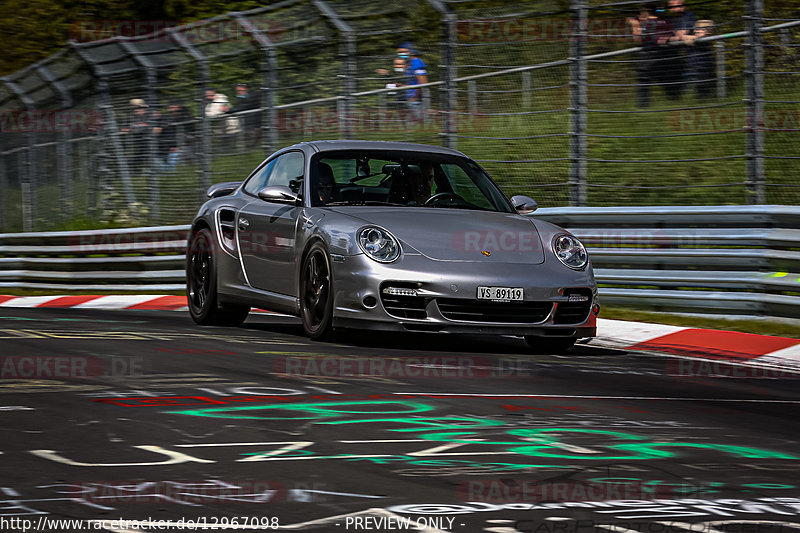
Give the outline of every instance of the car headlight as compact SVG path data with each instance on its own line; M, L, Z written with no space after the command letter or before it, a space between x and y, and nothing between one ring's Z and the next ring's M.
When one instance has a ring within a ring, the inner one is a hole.
M588 254L583 244L578 239L573 236L565 234L559 234L554 237L552 243L552 247L555 254L564 265L570 268L578 270L584 268L588 261Z
M370 258L379 262L386 263L396 260L400 254L400 246L398 240L386 230L376 226L368 226L358 231L358 242L360 247L364 252Z

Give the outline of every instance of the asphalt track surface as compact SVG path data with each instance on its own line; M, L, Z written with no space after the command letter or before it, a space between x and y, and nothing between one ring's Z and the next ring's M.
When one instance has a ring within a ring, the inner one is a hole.
M781 375L708 377L692 360L579 345L565 356L530 355L521 339L411 335L357 334L330 344L304 339L294 318L252 315L242 328L199 328L182 312L0 309L0 531L128 531L213 531L193 526L239 525L215 531L413 531L579 533L596 531L620 533L793 531L800 528L800 396L795 378ZM82 520L81 525L57 523L61 519Z

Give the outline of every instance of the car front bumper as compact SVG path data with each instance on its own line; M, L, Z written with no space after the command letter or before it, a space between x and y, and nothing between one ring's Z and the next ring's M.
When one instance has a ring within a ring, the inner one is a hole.
M361 254L349 256L332 256L334 288L334 327L394 331L423 331L455 333L576 337L592 337L596 335L597 290L591 268L581 271L571 270L553 258L537 264L435 261L421 255L405 254L395 262L388 264L379 263ZM495 303L477 300L478 286L523 287L523 302ZM411 289L417 293L412 313L399 313L382 292L387 287ZM511 309L537 307L537 313L515 316L505 319ZM445 307L460 309L465 305L472 314L471 319L463 319L465 314L443 311ZM561 312L570 306L574 313L569 316ZM581 304L575 299L586 298Z

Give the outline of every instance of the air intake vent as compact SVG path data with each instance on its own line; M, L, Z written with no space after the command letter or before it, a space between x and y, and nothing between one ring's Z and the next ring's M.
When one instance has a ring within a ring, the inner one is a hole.
M570 299L567 302L558 302L554 318L554 324L576 324L584 322L587 318L591 308L592 302L592 294L590 289L580 288L574 289L565 289L564 294Z
M442 315L446 318L452 320L478 322L511 323L531 324L543 322L551 312L553 303L549 302L488 302L480 300L458 299L450 299L440 298L436 302Z

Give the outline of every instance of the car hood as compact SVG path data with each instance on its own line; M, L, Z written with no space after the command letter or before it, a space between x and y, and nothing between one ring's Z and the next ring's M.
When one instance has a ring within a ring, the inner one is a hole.
M408 251L409 246L432 260L449 261L496 262L538 264L544 262L544 255L539 234L533 222L523 216L508 213L440 208L341 206L332 209L337 212L361 219L366 224L374 224L385 228L401 241Z

